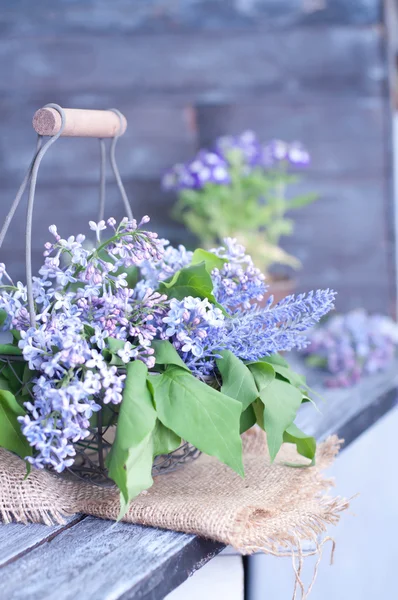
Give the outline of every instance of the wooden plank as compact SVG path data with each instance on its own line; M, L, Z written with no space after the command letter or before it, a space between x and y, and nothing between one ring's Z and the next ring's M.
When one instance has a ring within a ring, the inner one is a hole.
M286 98L373 95L384 94L387 74L382 51L384 42L378 29L362 28L332 27L328 28L294 28L286 36L284 32L237 32L233 35L221 35L213 31L193 36L189 33L171 34L161 33L151 38L150 44L146 35L105 35L63 34L26 36L22 45L19 36L2 36L0 43L0 64L3 76L0 81L0 93L27 89L37 92L44 89L56 91L55 101L62 103L62 93L78 89L82 94L107 90L110 84L116 95L126 94L135 99L171 98L175 101L218 101L252 97L261 94L276 95L284 94Z
M114 599L123 600L135 598L150 600L162 598L201 566L223 549L223 545L190 535L121 523L117 524L89 517L47 542L2 569L2 588L7 597L16 600L26 600L26 590L29 589L29 600L74 600L80 597L84 589L84 600Z
M94 31L106 33L115 29L125 32L154 33L165 30L174 31L198 31L218 29L232 31L237 29L256 28L272 29L276 27L282 28L299 25L342 24L364 25L378 23L381 19L379 0L321 0L317 2L312 0L231 0L227 2L220 0L209 2L205 0L185 0L181 2L164 2L164 0L115 0L111 3L107 0L100 0L70 3L70 0L59 0L55 4L45 0L36 0L33 6L31 0L3 0L0 24L3 31L26 35L39 28L46 34L56 31L72 30L84 33Z
M129 125L126 133L119 142L118 155L121 172L124 177L157 178L174 163L189 160L194 156L197 147L210 147L218 135L237 134L248 128L257 132L260 140L265 142L273 138L304 141L312 155L311 173L338 176L372 176L382 178L386 176L386 153L382 151L386 140L385 107L386 101L382 98L336 99L319 102L284 101L274 102L265 97L240 104L201 105L195 109L170 104L132 105L127 98L104 94L95 99L94 107L116 105L126 115ZM0 127L0 181L2 185L16 186L30 161L35 143L31 125L31 118L37 107L46 103L50 98L47 92L43 95L31 96L8 94L0 98L0 111L3 117ZM40 173L40 182L98 182L99 149L96 140L84 139L60 139L45 157ZM65 106L88 105L89 99L81 98L79 94L67 94L64 102Z
M292 367L302 374L306 375L308 384L324 398L324 402L317 400L319 412L315 411L313 406L309 404L302 406L297 421L298 426L321 441L335 433L344 438L347 445L354 440L393 407L398 405L398 361L396 361L384 372L365 377L355 386L347 388L335 389L324 389L323 383L327 373L320 370L309 369L298 356L293 356L289 361Z
M78 515L67 519L67 525L59 525L50 527L45 525L35 524L27 525L15 523L4 525L0 525L0 568L9 562L16 560L23 554L35 548L39 545L52 539L66 528L72 526L83 518Z
M190 123L192 111L187 107L168 104L146 105L133 105L129 97L109 93L99 94L94 98L75 93L63 95L62 105L70 107L77 106L99 108L116 106L128 119L128 129L118 143L117 155L122 175L132 177L157 177L174 163L188 158L194 154L197 142L196 133ZM32 117L36 110L53 99L53 92L46 91L39 94L4 94L0 99L0 111L3 117L0 127L0 181L3 185L7 182L16 187L31 159L35 145L35 137L32 127ZM63 138L58 140L44 158L40 172L40 181L64 182L66 181L97 182L99 170L99 146L97 140L80 138L76 139Z
M326 99L322 102L294 100L287 101L282 97L277 103L265 97L232 104L224 103L204 103L195 106L195 119L198 132L198 146L203 147L211 147L218 136L225 135L236 135L247 129L255 131L260 141L265 142L272 139L299 140L307 146L312 156L311 173L336 176L371 175L383 178L386 174L386 158L383 148L388 132L385 120L387 99L381 98L358 98L350 100L343 98Z
M304 267L298 273L300 291L317 287L331 287L342 292L338 296L339 311L358 306L389 313L394 296L394 278L391 268L389 257L393 240L389 239L384 214L388 199L385 195L383 183L373 179L366 180L365 175L361 181L345 178L327 181L314 178L304 183L302 189L316 191L320 197L314 204L294 212L295 230L291 237L282 239L282 245L302 261ZM369 293L369 281L373 282L376 293Z

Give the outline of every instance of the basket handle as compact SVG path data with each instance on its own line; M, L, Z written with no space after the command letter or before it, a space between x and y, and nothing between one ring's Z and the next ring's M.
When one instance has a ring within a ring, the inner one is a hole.
M63 109L64 121L59 111L51 105L47 105L36 112L33 118L33 127L38 134L44 136L53 136L58 134L63 137L81 137L112 138L121 136L125 133L127 126L127 121L123 114L112 110Z
M127 120L118 109L111 109L102 111L96 110L64 109L58 105L50 103L36 112L33 119L33 125L38 135L37 147L31 163L8 213L0 233L0 249L16 210L29 182L29 190L26 225L25 248L27 296L31 326L35 327L35 310L33 292L32 267L32 223L35 194L38 172L43 157L52 144L61 136L88 137L99 137L100 147L100 183L99 206L99 220L103 219L105 207L105 182L106 150L104 138L112 138L110 150L110 161L117 185L122 198L127 217L132 220L133 216L130 204L117 166L115 153L117 140L125 132L127 125ZM43 135L52 136L42 145Z

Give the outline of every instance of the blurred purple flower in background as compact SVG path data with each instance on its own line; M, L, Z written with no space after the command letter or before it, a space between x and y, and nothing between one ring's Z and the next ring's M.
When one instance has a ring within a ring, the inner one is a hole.
M231 169L235 163L240 163L247 175L255 168L266 170L278 167L284 164L289 164L294 167L307 166L310 162L310 155L301 143L297 142L290 143L280 140L273 140L267 144L261 144L253 131L248 130L237 136L222 136L217 139L212 150L201 149L191 162L177 164L165 173L162 180L162 186L164 190L173 190L177 191L185 189L200 190L207 184L229 185L231 181Z
M398 341L398 324L389 317L381 315L368 315L364 309L358 309L343 315L338 315L331 318L324 324L316 328L308 334L310 343L304 352L310 365L326 368L331 375L325 382L328 387L347 387L355 384L364 375L386 370L396 356Z

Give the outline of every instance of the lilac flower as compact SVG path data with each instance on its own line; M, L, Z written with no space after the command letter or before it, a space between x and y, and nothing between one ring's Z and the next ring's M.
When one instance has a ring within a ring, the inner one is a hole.
M213 183L227 185L231 182L228 163L225 158L214 152L210 152L206 150L201 150L192 161L185 164L177 164L170 170L166 172L162 179L162 185L163 189L168 190L195 189L195 190L202 189L207 183Z
M23 417L18 418L21 424L22 431L29 443L35 451L35 456L26 458L32 465L39 469L48 466L52 466L59 473L73 464L76 452L73 444L89 435L89 418L102 407L87 396L83 383L78 379L72 379L67 386L56 387L57 383L42 376L35 381L33 389L34 399L30 402L24 403L28 413Z
M129 363L132 358L136 358L138 354L138 350L132 346L131 342L126 342L123 348L118 351L117 353L118 355L124 363Z
M4 263L0 263L0 285L1 287L3 276L12 286L14 285L12 280L6 270L5 265ZM18 282L17 286L23 285Z
M36 326L31 328L26 299L26 288L20 283L3 288L0 295L0 308L5 310L8 316L5 323L7 328L17 328L22 336L19 345L30 369L38 374L34 381L32 400L25 404L27 413L21 420L22 431L35 451L34 459L29 459L38 469L48 465L60 472L72 465L75 452L72 444L89 436L90 420L93 413L102 408L95 398L104 403L119 404L122 400L125 375L106 363L101 351L107 347L109 336L125 341L121 356L125 363L138 358L152 368L155 361L151 341L162 332L162 321L167 309L167 298L152 289L145 289L139 299L132 289L126 289L126 267L152 261L159 263L162 259L164 250L155 233L139 230L140 226L148 222L148 217L144 217L140 224L124 218L117 228L115 219L108 219L108 226L113 229L112 239L90 250L83 247L84 235L62 239L55 225L49 228L55 241L46 243L44 264L33 283L33 293L37 311ZM89 224L96 231L98 243L100 232L106 229L105 221ZM62 260L64 255L70 260L66 263ZM5 268L1 267L1 275L5 274Z
M89 224L91 230L95 231L98 243L100 240L100 232L106 229L105 221L103 220L102 220L97 223L93 222L95 221L90 221Z
M304 352L312 362L316 361L325 366L331 375L326 379L326 384L330 387L347 387L356 383L363 375L375 373L387 369L396 355L398 343L398 325L391 318L380 315L368 315L362 308L343 315L338 315L332 318L323 325L311 331L309 337L310 343Z
M310 155L303 145L299 142L294 142L290 143L280 140L274 140L265 146L263 155L264 159L264 164L270 166L283 162L287 162L295 166L307 166L310 162Z
M253 131L248 130L237 136L224 136L217 139L215 145L216 151L229 162L234 159L232 154L237 153L243 163L251 167L257 166L262 164L262 155L263 151L261 145Z
M170 309L167 314L168 315L161 320L166 324L165 337L170 338L177 350L180 350L189 367L190 364L190 354L194 357L202 357L206 352L206 350L212 342L212 335L220 328L224 327L224 316L221 310L215 307L206 299L194 298L189 296L180 301L173 298L170 302Z
M214 294L218 302L231 313L241 309L249 309L253 302L261 302L268 287L264 284L265 276L253 264L251 257L246 255L244 247L239 244L236 239L230 238L225 238L224 241L225 246L211 250L214 254L229 261L220 269L215 268L212 273L212 277L214 288Z
M156 261L152 260L145 260L140 263L140 273L142 278L136 287L135 294L136 297L142 297L145 293L147 289L156 289L159 285L159 283L169 278L182 268L188 266L192 260L193 253L189 251L181 244L177 248L171 247L169 240L161 239L158 244L162 244L163 250L161 259Z

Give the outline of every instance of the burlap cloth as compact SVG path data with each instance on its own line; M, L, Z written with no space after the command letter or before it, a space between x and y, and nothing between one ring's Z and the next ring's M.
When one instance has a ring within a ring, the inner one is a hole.
M334 436L318 446L316 466L302 469L285 466L285 462L302 462L290 444L283 447L275 463L270 466L264 433L252 429L244 437L245 479L241 478L217 460L204 455L177 471L157 477L152 488L134 500L124 520L135 523L196 534L228 544L245 554L260 550L277 554L283 548L297 547L297 543L309 540L316 542L328 524L336 524L340 512L348 507L347 500L325 495L333 482L322 475L320 471L330 466L339 448L339 440ZM27 479L24 461L0 448L0 516L3 521L36 522L48 524L62 523L65 517L78 512L107 519L116 519L119 511L119 492L114 488L103 488L77 481L68 481L47 472L33 470Z

